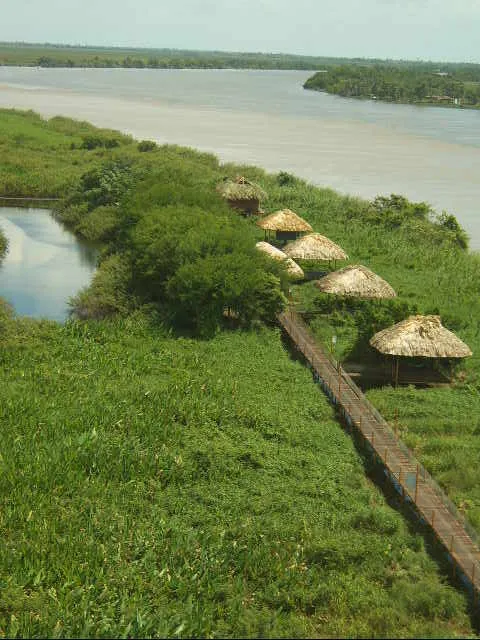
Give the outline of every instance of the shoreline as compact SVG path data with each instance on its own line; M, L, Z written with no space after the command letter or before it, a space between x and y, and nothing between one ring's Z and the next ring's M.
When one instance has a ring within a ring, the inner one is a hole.
M410 102L396 101L392 101L369 97L370 96L346 96L339 93L331 92L327 90L303 86L304 90L327 94L327 95L334 96L348 100L354 100L364 102L369 101L375 103L380 103L392 105L399 105L421 107L429 108L430 107L460 110L467 110L480 111L480 105L460 105L437 102L427 102L423 101L419 102L409 101Z
M444 141L411 133L402 133L387 127L388 122L376 124L342 119L295 118L258 112L237 111L211 106L207 109L186 104L172 105L154 98L147 101L134 96L128 99L70 90L52 90L43 87L32 90L10 87L0 93L0 106L7 108L32 109L49 118L58 115L89 121L98 126L120 130L141 139L151 139L163 144L176 144L215 153L224 163L235 162L260 166L269 171L288 171L318 186L326 186L346 195L350 194L370 199L381 193L401 193L411 200L430 202L435 209L451 211L457 217L472 239L472 249L480 250L480 237L476 208L478 189L474 176L480 173L480 154L477 147ZM412 173L412 164L419 169Z

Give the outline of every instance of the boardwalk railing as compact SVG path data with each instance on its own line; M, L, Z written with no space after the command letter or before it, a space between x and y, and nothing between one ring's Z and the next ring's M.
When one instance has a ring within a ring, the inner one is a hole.
M299 315L294 310L288 310L278 316L279 322L297 348L304 356L311 368L315 379L342 414L348 427L354 429L368 451L382 464L385 474L402 498L413 508L421 522L429 526L446 551L456 573L472 593L476 604L480 590L480 550L478 544L478 535L458 511L455 506L425 468L416 459L413 454L396 435L391 427L344 370L316 341Z

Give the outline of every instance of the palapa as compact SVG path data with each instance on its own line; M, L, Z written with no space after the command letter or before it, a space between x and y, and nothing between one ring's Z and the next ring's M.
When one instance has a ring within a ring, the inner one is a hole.
M257 221L258 226L267 231L294 232L298 233L305 232L309 232L313 231L312 226L295 213L289 209L283 209L269 215L262 219Z
M347 260L348 256L341 247L326 237L318 233L312 233L287 244L284 248L284 252L293 259L330 261L333 260Z
M331 273L316 282L315 285L323 292L343 296L367 298L389 298L396 297L396 293L390 285L380 277L362 265L351 265L339 270Z
M304 273L300 266L282 251L267 242L262 241L256 243L256 248L261 251L267 254L274 259L285 262L287 273L292 277L298 279L304 278Z
M472 355L470 348L457 337L454 333L442 326L440 317L435 315L424 316L415 315L375 334L370 341L370 345L382 353L387 355L411 357L446 358L464 358Z
M266 192L258 185L248 180L242 176L237 176L234 181L227 179L222 183L217 186L217 189L226 200L233 201L244 201L252 200L260 201L267 198Z

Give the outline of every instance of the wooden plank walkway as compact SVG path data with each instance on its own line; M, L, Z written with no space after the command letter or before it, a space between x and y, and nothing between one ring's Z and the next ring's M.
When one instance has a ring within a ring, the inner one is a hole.
M386 474L398 492L412 507L423 522L430 526L433 532L445 549L457 575L472 593L475 605L479 603L480 585L480 551L477 534L458 512L453 504L427 471L415 458L410 450L398 439L390 426L373 406L344 370L333 361L329 355L311 334L301 317L294 310L288 310L278 316L279 322L297 348L309 363L315 377L331 400L341 410L348 426L354 428L366 447L383 465Z

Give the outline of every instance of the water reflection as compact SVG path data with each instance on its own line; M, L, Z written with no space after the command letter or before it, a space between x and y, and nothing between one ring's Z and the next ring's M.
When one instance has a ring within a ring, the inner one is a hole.
M47 210L40 209L0 208L0 226L8 238L10 248L0 269L0 295L12 304L17 314L64 321L68 314L68 299L89 283L95 268L97 253L94 247L80 241L53 218Z

